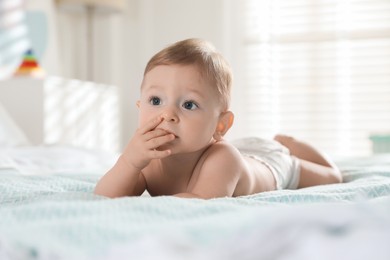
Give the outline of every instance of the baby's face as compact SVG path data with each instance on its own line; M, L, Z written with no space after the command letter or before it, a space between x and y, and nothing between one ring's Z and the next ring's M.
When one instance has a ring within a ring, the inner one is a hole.
M141 96L139 103L139 126L141 127L158 116L162 116L165 119L155 128L160 128L174 134L177 138L162 148L171 149L173 153L184 153L198 151L213 141L212 137L216 129L221 111L221 106L218 100L218 96L217 91L212 87L208 81L203 79L195 66L191 65L161 65L154 68L145 75L142 85Z

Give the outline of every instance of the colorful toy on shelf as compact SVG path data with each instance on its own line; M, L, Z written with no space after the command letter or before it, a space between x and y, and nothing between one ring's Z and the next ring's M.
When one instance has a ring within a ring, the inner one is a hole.
M36 58L33 53L32 49L29 49L29 50L25 52L22 62L19 67L15 72L14 75L15 77L24 76L38 78L42 78L45 74L43 70L39 65Z

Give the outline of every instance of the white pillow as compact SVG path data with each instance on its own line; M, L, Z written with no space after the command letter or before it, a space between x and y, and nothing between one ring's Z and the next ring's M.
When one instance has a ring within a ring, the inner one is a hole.
M1 103L0 104L0 147L4 147L24 145L30 145L29 141L25 134L20 127L16 124L12 118L8 113Z

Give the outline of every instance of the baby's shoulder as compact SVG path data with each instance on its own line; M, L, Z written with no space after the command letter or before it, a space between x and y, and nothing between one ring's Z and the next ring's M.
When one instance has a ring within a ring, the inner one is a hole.
M205 162L214 163L221 163L221 165L227 166L233 164L239 164L243 163L243 159L241 154L237 149L237 148L228 142L226 141L220 141L211 145L209 149L207 151L205 155Z
M198 166L194 172L193 179L196 180L207 180L207 182L219 183L218 187L221 189L226 188L232 188L231 194L228 192L230 195L235 194L236 185L239 183L247 171L247 166L243 158L238 150L234 146L229 143L225 141L219 141L210 146L205 153L203 157Z

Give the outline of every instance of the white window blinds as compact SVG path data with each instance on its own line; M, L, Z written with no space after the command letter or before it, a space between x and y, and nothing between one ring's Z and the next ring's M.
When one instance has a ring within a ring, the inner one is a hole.
M371 154L370 135L375 133L390 132L390 0L346 0L342 1L332 0L246 0L241 2L244 21L243 50L244 77L245 87L241 87L246 101L244 122L247 134L267 137L279 133L286 133L306 140L334 155L347 156L359 156Z

